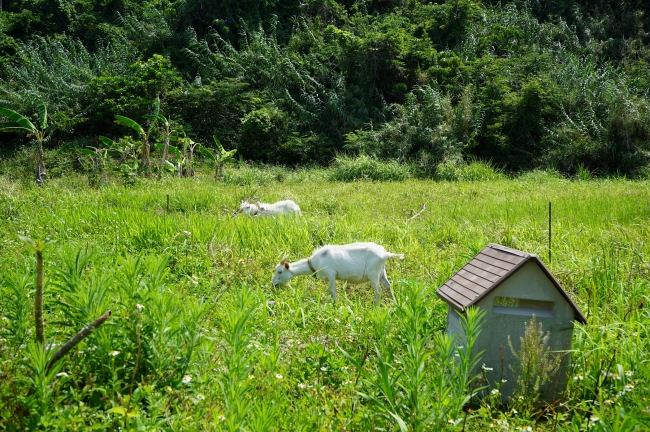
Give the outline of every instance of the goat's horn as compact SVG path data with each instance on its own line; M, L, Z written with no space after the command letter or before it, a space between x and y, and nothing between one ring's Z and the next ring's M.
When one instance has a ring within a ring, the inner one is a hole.
M282 260L281 260L280 264L284 264L288 258L289 256L289 254L287 254L287 256L286 254Z

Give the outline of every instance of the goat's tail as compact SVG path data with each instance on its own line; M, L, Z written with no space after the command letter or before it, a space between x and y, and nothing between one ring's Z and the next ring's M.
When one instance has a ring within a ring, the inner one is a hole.
M395 258L404 259L405 257L405 255L403 254L397 254L388 252L389 256L389 260L391 258Z

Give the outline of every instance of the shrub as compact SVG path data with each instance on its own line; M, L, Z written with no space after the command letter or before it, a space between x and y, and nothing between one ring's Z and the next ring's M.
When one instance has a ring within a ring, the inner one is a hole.
M330 180L335 181L375 180L378 181L402 181L408 179L411 175L410 169L408 165L402 164L395 160L391 160L384 162L366 155L362 155L357 157L340 156L336 158L334 166L331 170L330 176Z

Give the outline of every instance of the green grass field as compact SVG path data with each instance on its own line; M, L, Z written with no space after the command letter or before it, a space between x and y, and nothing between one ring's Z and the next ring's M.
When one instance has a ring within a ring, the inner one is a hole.
M224 184L202 176L189 179L138 180L132 188L115 184L92 190L84 177L70 176L38 187L0 177L0 338L0 430L13 430L292 430L613 430L648 430L650 413L650 194L648 181L610 180L566 180L544 172L480 182L442 182L411 180L396 182L329 182L325 170L268 170L230 169ZM447 309L434 291L488 243L496 243L538 254L588 318L588 325L575 327L569 387L561 403L544 409L528 394L503 407L494 398L471 399L470 359L454 357L456 348L443 334ZM338 302L331 302L325 281L303 276L276 290L270 285L274 267L287 252L291 261L306 257L318 246L372 240L407 258L388 261L387 270L397 300L386 297L374 308L372 287L338 284ZM18 235L58 241L45 249L45 311L47 344L61 344L110 308L113 316L47 372L48 351L39 350L34 342L33 298L36 257ZM252 218L232 214L242 199L252 195L268 202L291 198L301 206L304 217ZM552 262L548 257L548 202L553 208Z

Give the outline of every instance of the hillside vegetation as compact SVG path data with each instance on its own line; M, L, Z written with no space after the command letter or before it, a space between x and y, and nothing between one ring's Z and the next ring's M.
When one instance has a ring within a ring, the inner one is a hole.
M597 174L646 175L650 145L650 17L650 3L640 0L469 1L371 0L247 0L243 1L77 0L59 2L18 0L4 3L0 18L0 105L36 121L43 101L56 132L44 142L45 152L104 146L97 137L105 136L124 146L134 139L133 131L113 122L118 114L145 125L156 97L175 134L213 148L213 135L242 160L287 165L328 164L339 154L393 159L415 165L421 176L434 176L440 164L455 165L472 158L489 161L505 171L519 172L542 167L573 174L584 168ZM25 134L0 133L0 149L6 158L22 147L34 145ZM150 138L164 140L164 129L155 127ZM161 150L151 147L157 158Z

